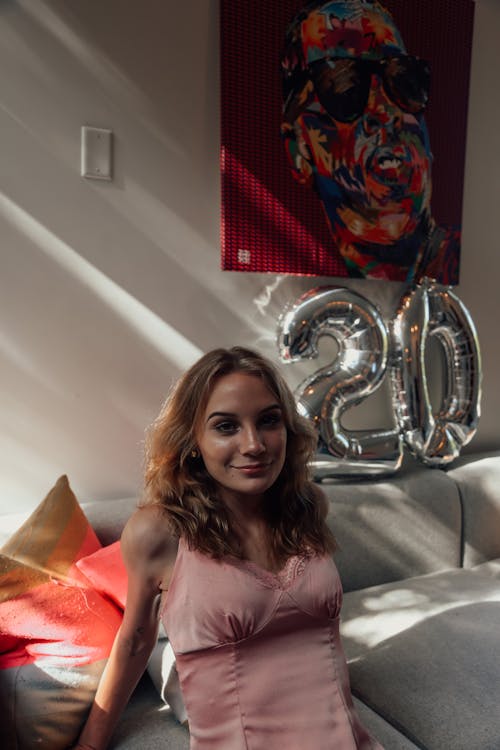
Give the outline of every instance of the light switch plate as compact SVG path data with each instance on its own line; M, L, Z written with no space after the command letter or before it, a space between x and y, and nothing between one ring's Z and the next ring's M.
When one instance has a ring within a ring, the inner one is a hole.
M82 126L81 131L81 175L86 178L104 180L112 180L112 153L113 135L112 130L87 126Z

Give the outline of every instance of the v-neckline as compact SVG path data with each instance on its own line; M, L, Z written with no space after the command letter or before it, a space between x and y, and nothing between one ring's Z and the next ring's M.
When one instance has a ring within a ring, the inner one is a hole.
M293 555L287 558L281 569L275 572L265 568L251 560L230 555L226 559L235 567L248 573L262 582L273 588L277 588L286 589L303 571L307 561L311 556L306 553L301 555Z

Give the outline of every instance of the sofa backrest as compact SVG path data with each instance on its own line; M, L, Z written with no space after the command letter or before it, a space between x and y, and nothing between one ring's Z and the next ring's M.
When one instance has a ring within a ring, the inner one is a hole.
M469 567L500 557L500 453L460 457L449 470L432 469L410 460L404 469L391 478L345 481L324 481L321 485L330 502L328 521L338 542L335 558L346 592L463 565ZM81 504L102 544L110 544L120 537L124 524L137 506L135 498Z
M457 566L461 564L461 505L457 485L445 472L412 462L408 466L391 478L377 480L372 478L359 481L324 481L321 485L330 502L328 521L340 547L334 556L346 592Z
M137 507L137 498L126 498L113 500L82 503L82 507L91 525L103 546L111 544L120 538L124 525Z
M446 473L456 484L460 495L463 511L463 567L471 567L500 557L500 452L462 456Z

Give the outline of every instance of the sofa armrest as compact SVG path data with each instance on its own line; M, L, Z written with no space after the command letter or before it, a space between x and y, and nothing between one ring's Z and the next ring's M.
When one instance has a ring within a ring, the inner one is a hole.
M487 453L473 454L462 457L448 470L448 476L456 483L462 504L463 516L463 567L471 567L500 557L500 451Z

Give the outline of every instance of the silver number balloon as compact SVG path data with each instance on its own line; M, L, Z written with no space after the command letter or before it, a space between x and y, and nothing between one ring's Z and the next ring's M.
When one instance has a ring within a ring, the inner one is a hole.
M424 279L424 281L405 294L391 328L393 358L389 368L395 414L406 444L413 453L426 464L436 466L445 465L457 457L462 446L471 440L476 431L480 412L481 380L481 356L476 331L470 315L461 301L449 288ZM425 362L425 353L430 337L436 337L444 351L445 366L441 405L434 415L430 398Z
M318 452L312 466L316 478L360 474L389 474L398 470L402 456L402 442L398 430L362 431L348 430L342 427L341 418L343 413L369 396L379 387L386 372L388 356L388 332L383 320L374 305L361 295L343 287L322 287L310 290L301 297L281 316L278 333L278 346L281 359L286 362L317 358L318 354L318 338L325 335L335 338L339 351L333 362L319 369L300 383L295 392L300 412L314 422L319 432Z

